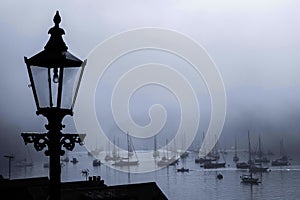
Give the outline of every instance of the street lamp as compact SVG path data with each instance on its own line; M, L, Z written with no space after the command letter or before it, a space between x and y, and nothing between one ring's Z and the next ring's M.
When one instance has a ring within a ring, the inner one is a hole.
M45 151L45 155L49 157L49 162L50 166L49 171L49 177L50 181L49 188L49 196L51 200L60 200L60 194L61 172L60 157L66 153L62 148L63 147L70 151L74 150L75 143L83 144L85 134L65 134L60 131L65 127L62 123L63 118L68 115L73 116L73 109L80 83L86 61L82 61L70 53L62 37L65 33L63 29L58 26L61 21L61 18L57 10L53 20L55 25L49 29L48 34L51 35L43 50L30 58L24 57L28 72L30 82L37 110L36 115L42 115L47 118L48 124L44 127L49 131L46 133L23 133L21 134L25 143L33 143L36 150L41 152L47 145L48 149Z

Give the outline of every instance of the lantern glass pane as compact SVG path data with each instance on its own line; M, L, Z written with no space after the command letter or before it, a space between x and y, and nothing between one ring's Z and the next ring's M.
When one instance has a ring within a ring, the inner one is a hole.
M68 68L64 68L63 81L62 96L61 107L70 109L72 105L74 96L75 94L75 90L77 86L79 83L79 77L80 73L79 73L81 68L79 67L66 67Z
M50 97L48 79L48 68L41 67L35 66L30 66L34 83L35 88L38 100L38 103L40 107L49 107L50 105Z

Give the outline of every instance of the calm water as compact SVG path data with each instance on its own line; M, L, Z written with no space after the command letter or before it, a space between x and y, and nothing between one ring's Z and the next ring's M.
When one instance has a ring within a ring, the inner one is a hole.
M75 157L80 161L76 164L68 162L62 169L62 182L84 180L86 179L81 172L84 169L89 169L90 176L97 175L101 176L107 185L114 185L132 183L155 181L161 189L170 200L181 200L185 199L194 200L199 199L208 200L223 199L221 200L260 199L281 199L300 199L300 162L295 160L291 161L292 165L284 167L270 167L271 171L267 173L257 174L260 178L262 183L253 186L241 184L239 176L248 172L235 169L232 160L232 154L228 154L224 157L227 164L226 168L214 170L205 170L194 162L196 154L190 153L186 160L181 160L177 166L171 166L151 173L135 174L122 172L103 165L96 167L91 166L93 158L86 153L74 153L69 155L70 158ZM12 179L33 177L48 176L48 168L44 168L43 165L47 160L46 156L44 161L35 161L33 167L16 167L12 161L12 175ZM180 173L175 170L182 166L190 169L190 172ZM221 181L215 177L219 171L224 177Z

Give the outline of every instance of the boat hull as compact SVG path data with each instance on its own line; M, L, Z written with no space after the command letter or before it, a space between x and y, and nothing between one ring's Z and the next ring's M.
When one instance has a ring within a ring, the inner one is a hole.
M258 172L268 172L268 167L262 167L254 166L250 166L249 171L251 172L255 172L253 173Z
M251 184L258 184L259 183L259 179L255 177L252 177L252 175L244 175L240 176L242 183Z
M245 163L237 163L236 166L236 168L241 169L247 169L251 166L249 164Z
M206 169L212 169L221 168L225 168L226 163L225 162L221 163L215 163L209 162L211 163L204 163L203 168Z
M115 166L135 166L139 165L139 161L127 161L119 160L121 161L117 161L111 165Z
M288 166L289 164L289 162L287 161L274 160L276 161L272 161L271 165L274 166Z

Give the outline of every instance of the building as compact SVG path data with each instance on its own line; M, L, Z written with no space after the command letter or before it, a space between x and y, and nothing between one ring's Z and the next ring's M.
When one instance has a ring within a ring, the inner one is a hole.
M94 176L85 181L65 182L61 183L61 200L107 200L111 199L122 200L167 200L167 198L157 185L155 182L149 182L133 184L109 186L105 185L103 181L100 176ZM48 185L49 181L48 177L36 177L38 178L18 179L11 180L5 179L0 179L0 185L1 199L35 200L40 200L47 199L48 193Z

